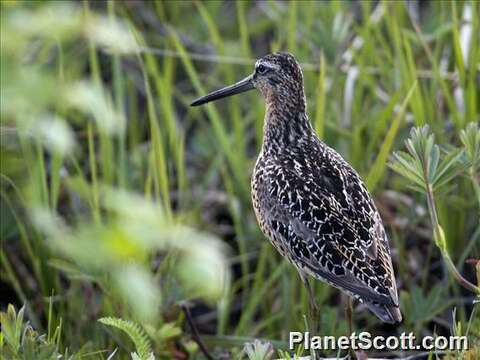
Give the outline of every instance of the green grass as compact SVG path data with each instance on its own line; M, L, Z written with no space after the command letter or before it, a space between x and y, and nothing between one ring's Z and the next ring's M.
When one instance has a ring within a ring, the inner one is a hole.
M404 150L411 128L428 124L442 155L472 139L460 133L471 122L479 122L479 6L474 2L429 2L421 9L418 25L403 2L220 2L163 2L125 3L110 1L104 4L1 2L1 235L3 251L0 255L2 285L8 295L1 302L27 306L25 315L38 332L49 334L61 323L54 344L59 353L91 354L91 358L105 359L118 346L117 358L128 358L135 349L127 337L96 322L101 317L114 317L142 324L157 358L168 358L178 351L202 359L178 304L186 300L196 303L195 320L209 348L240 354L244 344L258 337L271 341L275 348L285 350L289 330L304 330L308 304L306 293L294 269L278 256L260 232L252 210L249 185L251 171L261 144L264 108L259 94L253 92L198 108L188 107L191 99L250 74L255 59L274 50L290 50L303 65L309 116L320 137L343 155L362 176L374 196L390 236L405 320L397 329L382 326L367 310L355 313L355 328L386 334L409 332L451 334L453 308L460 328L479 344L480 324L477 317L471 322L473 294L463 290L449 275L433 238L425 194L412 191L407 180L387 167L394 151ZM480 258L480 234L477 172L466 166L435 199L449 254L458 271L475 283L475 267L464 262L468 258ZM314 286L321 312L321 334L342 335L348 332L338 291L317 281ZM462 44L469 26L472 30L467 57ZM468 23L462 18L468 6L473 13Z

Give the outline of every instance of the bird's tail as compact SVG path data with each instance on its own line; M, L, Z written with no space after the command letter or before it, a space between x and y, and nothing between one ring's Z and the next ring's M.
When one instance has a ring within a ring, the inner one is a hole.
M365 302L365 304L378 318L387 323L395 324L396 323L400 323L402 320L402 316L399 307L394 305L389 305L381 304L374 302Z

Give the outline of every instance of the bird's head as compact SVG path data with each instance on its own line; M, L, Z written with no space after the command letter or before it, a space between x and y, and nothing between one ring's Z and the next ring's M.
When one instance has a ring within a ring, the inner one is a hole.
M292 104L304 105L303 78L301 68L293 56L288 53L279 52L279 53L268 54L257 61L253 73L235 84L212 92L192 102L191 106L196 106L247 91L251 90L255 88L261 92L267 103L273 103L288 102Z

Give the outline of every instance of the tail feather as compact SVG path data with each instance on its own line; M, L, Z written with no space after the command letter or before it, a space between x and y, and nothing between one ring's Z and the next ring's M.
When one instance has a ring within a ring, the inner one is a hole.
M398 306L381 304L373 302L365 302L365 304L369 309L371 311L381 320L387 323L395 324L396 323L400 323L402 320L402 316L400 310Z

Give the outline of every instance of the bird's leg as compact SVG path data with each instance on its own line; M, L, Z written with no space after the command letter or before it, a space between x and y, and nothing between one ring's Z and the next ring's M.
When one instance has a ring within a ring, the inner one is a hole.
M352 334L353 326L353 322L352 318L353 312L353 299L349 296L348 295L345 309L345 313L347 321L348 327L348 331L350 336Z
M352 333L353 329L353 319L352 321L353 313L353 299L349 296L347 296L346 304L345 309L345 315L347 320L348 330L348 335L349 337ZM349 353L351 359L358 359L354 350L350 348Z
M301 274L300 276L307 290L309 298L309 306L310 318L313 329L312 330L314 335L317 331L317 322L319 313L312 287L311 287L308 279L305 275Z
M311 336L316 336L318 329L318 318L319 314L313 291L311 287L308 279L304 273L299 272L300 277L306 288L308 293L309 299L309 313L308 330ZM315 360L319 357L317 353L318 352L313 349L310 350L312 360Z
M317 320L318 318L318 309L314 295L313 291L308 280L309 279L305 279L305 282L307 289L309 297L309 305L312 318L312 320ZM319 330L315 328L314 330L316 331Z

